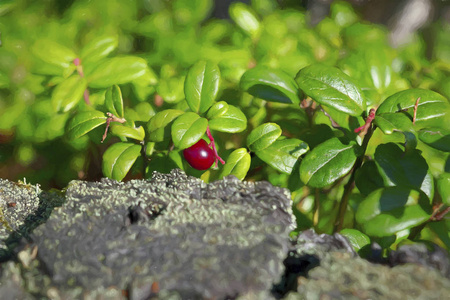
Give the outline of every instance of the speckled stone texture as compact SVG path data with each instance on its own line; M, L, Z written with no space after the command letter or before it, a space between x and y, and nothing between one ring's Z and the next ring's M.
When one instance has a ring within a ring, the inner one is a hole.
M90 292L100 287L112 287L125 290L132 295L139 294L139 299L146 299L152 291L175 291L184 299L212 298L221 299L268 290L281 276L284 270L283 263L289 244L288 234L295 224L291 209L290 197L288 191L263 182L252 183L240 181L232 176L208 185L196 178L187 176L181 170L174 170L168 175L155 173L150 181L132 181L125 183L105 179L100 182L88 182L74 181L69 184L64 205L56 209L46 223L33 232L31 239L38 248L37 258L41 266L46 270L54 285L62 292L78 287Z
M0 262L10 259L14 248L22 237L28 237L29 233L35 228L46 220L50 214L54 206L60 205L63 199L55 193L51 193L43 192L38 185L34 185L22 183L17 183L6 180L0 179Z

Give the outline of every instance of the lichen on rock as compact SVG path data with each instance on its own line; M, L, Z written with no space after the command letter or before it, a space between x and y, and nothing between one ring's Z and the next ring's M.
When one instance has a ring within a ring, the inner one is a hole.
M64 205L56 209L46 223L36 229L31 236L31 240L39 248L37 258L57 287L62 291L82 287L87 291L92 291L100 287L117 287L132 293L137 280L147 283L149 292L152 283L157 283L160 291L175 291L183 297L198 298L216 297L220 299L261 291L267 291L283 272L283 260L289 244L288 234L295 224L291 209L289 193L266 182L242 182L232 176L208 185L196 178L188 176L179 170L174 170L169 174L155 173L150 181L134 180L126 183L105 179L100 182L72 181L67 188Z

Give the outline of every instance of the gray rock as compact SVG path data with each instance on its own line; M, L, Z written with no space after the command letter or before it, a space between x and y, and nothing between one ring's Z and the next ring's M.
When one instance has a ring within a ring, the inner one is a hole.
M5 261L11 258L12 252L22 237L27 237L36 227L44 222L49 216L54 206L59 206L62 202L63 198L54 193L49 193L41 191L38 185L33 185L19 182L17 183L6 180L0 179L0 262Z
M168 175L155 173L150 181L131 181L126 183L105 179L100 182L89 182L73 181L68 186L64 205L56 209L46 223L36 229L30 238L38 248L37 260L62 295L80 287L86 293L94 293L99 287L126 290L132 299L147 299L152 293L175 292L184 299L211 298L221 299L270 290L273 283L279 279L283 271L283 261L289 245L288 234L295 224L288 191L263 182L242 182L232 177L207 185L199 179L187 176L181 170L174 170Z

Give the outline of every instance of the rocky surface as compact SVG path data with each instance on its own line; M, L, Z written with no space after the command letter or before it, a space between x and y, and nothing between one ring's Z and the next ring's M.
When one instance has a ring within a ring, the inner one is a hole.
M438 249L432 251L419 247L401 248L390 256L390 265L375 264L361 258L355 253L347 239L340 235L319 235L310 230L303 232L292 241L287 237L295 224L288 191L263 182L242 182L233 177L208 184L174 169L170 174L155 173L150 181L135 180L126 183L105 179L100 182L73 181L69 185L63 198L60 194L42 192L36 186L0 181L0 200L2 227L0 238L4 262L0 265L0 299L295 299L444 299L450 290L450 280L446 278L449 268L448 255ZM20 246L16 245L20 237L24 237Z

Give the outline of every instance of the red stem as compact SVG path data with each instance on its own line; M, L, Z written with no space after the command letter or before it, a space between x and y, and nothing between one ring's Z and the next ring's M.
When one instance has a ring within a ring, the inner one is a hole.
M215 159L215 168L219 167L218 166L218 162L216 161L219 161L223 164L225 164L225 161L219 156L216 148L215 145L214 139L211 133L208 124L206 132L209 139L210 139L210 143L209 146L212 147L213 153L214 151Z

